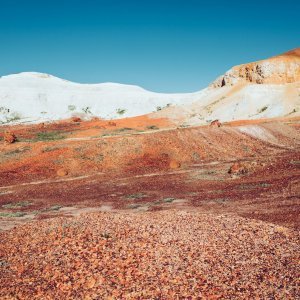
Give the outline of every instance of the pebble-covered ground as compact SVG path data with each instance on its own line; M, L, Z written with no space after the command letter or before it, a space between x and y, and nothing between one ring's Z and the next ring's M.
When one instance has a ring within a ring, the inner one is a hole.
M172 210L152 212L104 212L83 214L74 218L58 218L25 224L9 231L0 233L0 299L6 299L300 299L300 244L299 231L261 221L244 218L233 215L202 213L196 209L189 210Z

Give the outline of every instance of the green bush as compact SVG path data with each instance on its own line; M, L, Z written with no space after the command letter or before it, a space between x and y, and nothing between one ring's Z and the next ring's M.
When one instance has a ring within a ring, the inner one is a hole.
M71 111L75 111L76 110L76 106L74 105L68 105L68 110Z
M4 212L0 212L0 217L14 218L15 217L22 217L26 215L26 213L22 212L10 212L6 213Z
M32 204L28 201L20 201L22 202L13 203L9 203L1 206L4 208L9 209L22 207L26 207L31 205Z
M261 113L268 109L268 106L265 106L259 110L259 113Z
M147 126L147 129L152 130L158 130L159 128L158 127L154 125L149 125L151 126Z
M66 137L59 132L55 131L52 132L43 132L37 133L36 137L35 138L36 141L50 141L63 139Z
M119 108L117 110L116 108L116 113L120 115L121 115L125 114L126 110L127 109L123 109Z

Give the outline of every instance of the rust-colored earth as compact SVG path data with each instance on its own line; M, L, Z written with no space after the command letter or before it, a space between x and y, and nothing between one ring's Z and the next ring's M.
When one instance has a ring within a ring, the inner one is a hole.
M178 128L167 120L142 116L136 118L108 121L95 119L91 121L70 120L47 124L0 127L0 138L8 131L17 137L17 142L9 144L2 140L0 148L0 239L0 299L296 299L300 297L299 285L300 263L299 240L300 218L300 118L230 122L219 127L210 126Z

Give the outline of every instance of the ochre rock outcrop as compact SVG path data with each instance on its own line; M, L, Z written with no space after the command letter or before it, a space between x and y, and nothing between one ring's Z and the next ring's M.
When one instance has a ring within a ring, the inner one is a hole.
M217 119L217 120L212 121L210 124L211 127L221 127L222 126L221 122Z
M181 163L175 160L171 160L169 164L169 167L172 169L177 169L181 167Z
M210 85L214 87L232 86L239 83L268 84L283 84L296 82L300 81L300 48L298 48L283 54L264 60L236 66L231 69L221 76L215 81Z
M57 172L57 174L59 177L63 177L68 175L68 171L62 168L63 169L59 169Z
M16 142L17 140L17 138L15 134L11 132L5 132L4 137L4 142L7 144L11 144Z
M233 175L237 175L246 174L249 172L249 165L245 163L239 162L234 163L230 168L229 167L228 173Z

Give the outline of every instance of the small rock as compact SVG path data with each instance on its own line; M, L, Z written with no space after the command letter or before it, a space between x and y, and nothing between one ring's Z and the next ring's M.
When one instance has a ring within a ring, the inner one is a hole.
M71 121L72 119L72 122L76 122L77 123L82 121L81 118L77 117L72 117Z
M64 169L60 169L57 171L57 175L61 177L67 176L68 175L68 171Z
M171 169L177 169L181 167L181 163L177 161L173 160L171 160L169 166Z
M249 168L248 168L247 164L237 162L233 164L229 169L228 173L231 174L237 175L246 174L249 172Z
M115 127L117 124L114 122L110 121L106 124L109 126Z
M217 119L213 121L210 123L210 126L217 127L221 127L222 126L221 122Z
M6 132L4 135L4 142L8 144L11 144L16 142L17 140L17 138L14 133L10 132Z
M86 282L86 287L89 288L93 288L94 287L96 282L95 278L91 277L92 278L88 278Z

